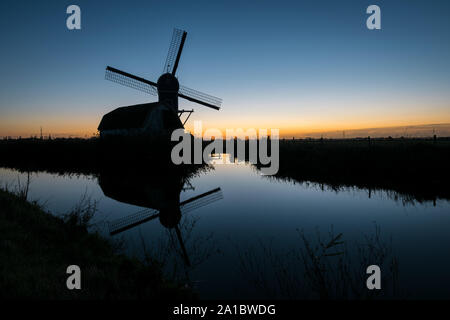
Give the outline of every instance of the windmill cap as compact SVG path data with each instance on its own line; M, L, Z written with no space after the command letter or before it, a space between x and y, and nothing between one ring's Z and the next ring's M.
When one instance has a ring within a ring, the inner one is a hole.
M157 83L158 91L163 92L178 92L179 90L179 83L175 76L174 76L170 73L166 73L162 75L158 79Z

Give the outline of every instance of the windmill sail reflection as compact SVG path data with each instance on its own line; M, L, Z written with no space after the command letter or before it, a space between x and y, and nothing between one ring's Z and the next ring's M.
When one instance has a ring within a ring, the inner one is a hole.
M172 174L169 176L147 176L141 173L137 174L132 174L129 172L118 173L115 171L100 174L99 179L99 184L105 195L118 201L147 208L124 217L119 218L110 222L109 227L110 235L115 235L157 218L164 227L170 230L174 229L176 233L185 264L190 267L190 262L179 226L182 215L217 201L223 198L222 192L219 187L195 196L180 202L180 193L185 190L184 185L190 185L189 179L182 175L178 174Z
M114 235L129 229L156 218L160 218L161 223L170 229L170 222L167 226L164 222L168 220L163 219L161 222L161 211L150 208L149 209L145 209L124 217L115 220L110 222L109 229L111 235ZM219 200L223 198L223 196L220 188L216 188L212 190L191 198L180 203L180 207L181 215L197 209ZM171 215L173 212L162 211L164 214Z

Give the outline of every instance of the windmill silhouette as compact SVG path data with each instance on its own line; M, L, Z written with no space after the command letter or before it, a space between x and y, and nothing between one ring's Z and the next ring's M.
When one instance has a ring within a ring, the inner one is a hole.
M102 120L98 128L100 132L101 136L110 135L133 135L149 133L154 134L167 132L171 133L172 129L183 127L193 112L193 110L180 110L178 107L178 97L217 110L221 109L222 99L180 85L175 75L177 70L186 38L188 32L178 29L174 29L172 38L164 68L163 73L156 82L151 81L109 66L106 67L105 79L139 90L152 95L158 95L158 103L131 106L119 108L105 115ZM181 117L184 112L188 114L183 123L181 123ZM153 112L158 108L163 109L159 112Z

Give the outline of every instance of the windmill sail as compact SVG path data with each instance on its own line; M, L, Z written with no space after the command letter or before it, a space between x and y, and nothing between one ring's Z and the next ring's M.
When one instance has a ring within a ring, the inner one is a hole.
M112 81L137 90L153 95L157 95L157 84L153 82L137 76L131 74L109 66L107 66L105 74L105 79Z
M177 29L175 28L173 32L171 43L169 49L164 68L164 73L172 73L172 75L175 75L181 55L182 50L183 48L187 33L183 30Z
M181 203L181 212L184 214L197 209L201 207L205 206L219 200L223 199L223 195L220 188L217 188L212 190L191 198L182 202Z
M180 245L185 263L187 266L191 266L190 260L185 247L184 242L182 238L181 233L177 225L175 228L175 229L178 240Z
M109 224L110 235L114 235L134 227L145 222L155 219L159 216L158 211L153 209L145 209L125 217L120 218L113 221Z
M206 106L212 108L219 111L222 103L221 99L201 92L184 86L180 86L179 92L178 96L187 100Z

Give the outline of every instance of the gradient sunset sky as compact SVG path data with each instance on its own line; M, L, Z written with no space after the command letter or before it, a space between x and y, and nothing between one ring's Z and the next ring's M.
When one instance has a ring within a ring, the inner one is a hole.
M450 1L381 0L361 1L338 0L292 1L103 1L96 0L45 1L3 0L0 5L1 40L0 113L0 135L23 136L38 134L42 125L44 134L62 134L93 135L103 114L121 106L156 101L156 97L104 80L104 71L106 64L155 81L162 72L174 26L186 30L188 35L177 74L180 84L220 97L224 100L223 107L219 112L180 100L181 107L196 109L186 128L191 129L194 120L203 120L203 128L279 128L282 136L292 136L308 132L443 123L450 123ZM80 5L82 15L82 30L74 31L66 29L66 7L72 4ZM382 30L369 31L366 27L366 8L373 3L381 7Z

